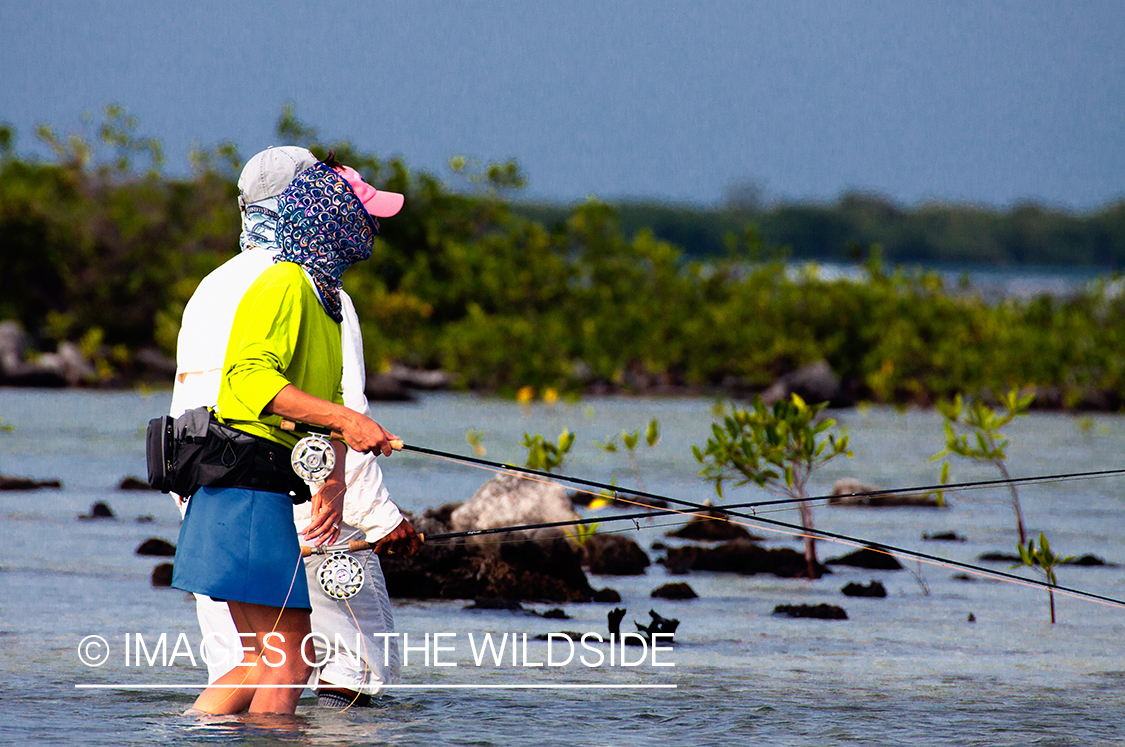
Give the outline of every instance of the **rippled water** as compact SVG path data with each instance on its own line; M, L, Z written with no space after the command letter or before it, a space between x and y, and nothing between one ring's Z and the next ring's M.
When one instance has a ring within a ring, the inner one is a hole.
M843 568L816 582L707 573L671 578L656 564L642 577L591 579L621 592L629 621L646 622L650 608L681 621L670 666L523 667L545 660L546 644L529 639L526 659L474 666L469 635L605 631L606 604L566 605L571 620L550 620L524 613L462 610L463 602L398 603L395 621L416 648L403 671L403 685L371 708L337 712L303 703L295 720L182 717L197 691L169 687L204 683L205 669L182 656L168 666L125 666L122 650L125 634L199 645L193 605L184 593L150 588L148 575L159 559L136 557L132 551L147 537L177 538L178 513L165 495L116 491L124 475L144 475L143 425L166 408L168 395L0 390L0 418L17 429L0 435L0 473L63 480L64 490L0 494L0 653L6 687L0 691L0 742L46 744L642 744L836 744L1080 745L1125 743L1125 663L1122 658L1125 609L1077 599L1057 598L1059 624L1049 625L1046 593L1008 583L954 580L954 570L908 562L908 572L876 572ZM377 418L409 443L467 454L466 429L483 430L489 459L522 462L518 442L525 430L554 437L566 426L580 436L565 473L632 484L626 459L604 457L590 442L658 417L664 433L657 447L640 455L647 489L696 502L714 495L699 479L689 445L704 442L713 416L708 400L605 399L530 408L467 396L439 395L413 405L379 405ZM1014 523L1005 490L964 494L949 510L817 508L816 520L823 529L974 564L981 551L1015 552ZM839 476L852 476L887 487L932 483L939 470L925 459L942 445L935 413L873 408L834 413L851 432L855 459L831 464L812 489L823 494ZM1125 563L1125 480L1114 478L1029 485L1020 489L1029 531L1046 531L1055 550ZM1012 425L1011 472L1017 476L1121 467L1125 419L1038 414ZM388 480L399 504L413 510L467 497L489 476L477 469L415 454L398 454L386 463ZM1060 584L1125 599L1123 569L1066 567L1059 571ZM770 614L777 604L822 602L844 606L847 621L792 620ZM668 580L687 581L701 597L688 603L653 600L649 591ZM100 634L111 648L108 662L93 669L79 661L79 643ZM885 583L887 599L848 599L838 591L848 581ZM427 665L419 641L444 633L442 659L458 667ZM659 519L628 531L647 549L673 522ZM119 517L116 521L77 521L96 500L108 501ZM965 543L921 542L921 534L946 529L968 537ZM482 689L486 686L611 685L619 689ZM990 479L989 469L956 466L957 479ZM136 691L77 687L141 683L169 688ZM767 497L746 487L729 493L728 503ZM822 559L853 549L823 542ZM799 546L788 536L770 535L772 546ZM796 523L793 511L767 515ZM675 689L620 688L675 684Z

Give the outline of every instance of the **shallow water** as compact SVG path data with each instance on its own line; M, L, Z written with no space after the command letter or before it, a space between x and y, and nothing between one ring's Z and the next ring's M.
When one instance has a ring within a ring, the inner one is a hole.
M521 637L559 631L606 633L607 604L565 605L571 620L550 620L524 613L462 610L463 602L398 603L395 621L412 646L401 684L371 708L337 712L303 703L296 718L265 722L181 716L198 691L171 687L205 682L205 668L182 655L167 665L123 660L124 635L141 636L149 648L165 633L170 654L180 634L198 657L199 636L191 601L178 591L151 589L148 576L159 559L136 557L132 551L148 536L176 541L178 514L166 495L116 491L121 477L144 474L143 425L167 407L167 394L0 390L0 418L17 429L0 435L0 473L63 480L64 489L0 495L0 657L7 685L0 693L0 743L73 744L660 744L764 743L806 745L883 744L1076 745L1125 743L1125 663L1122 659L1123 608L1059 596L1056 601L1059 624L1050 626L1045 592L1008 583L954 580L951 568L907 562L908 571L884 572L842 568L817 582L706 573L670 578L657 564L641 577L591 579L623 594L625 630L652 610L681 620L675 649L637 666L531 665L546 661L546 643L529 640L513 660L474 662L472 646L486 633ZM465 429L484 431L488 458L520 463L524 430L554 437L566 426L580 436L563 472L632 485L627 459L602 455L590 442L659 418L663 439L639 458L646 489L695 502L715 497L711 487L699 481L689 445L704 442L713 416L708 400L605 399L530 408L468 396L437 395L413 405L378 405L377 418L407 442L466 454ZM1006 490L989 489L957 496L949 510L816 508L818 527L972 564L982 551L1015 551L1014 522ZM850 431L855 458L832 463L811 488L822 495L838 477L853 476L888 488L934 483L939 468L925 459L942 445L935 413L872 408L833 413ZM1046 531L1055 550L1125 563L1125 480L1110 478L1022 486L1020 492L1029 532ZM1009 466L1016 477L1121 467L1125 418L1037 414L1013 424ZM401 506L414 510L467 497L489 476L478 469L406 452L386 461L387 481ZM1060 569L1060 584L1125 599L1125 574L1121 567ZM822 602L844 606L847 621L792 620L770 614L777 604ZM701 597L684 603L650 599L650 590L669 580L687 581ZM89 635L102 635L111 650L107 663L92 668L79 661L79 644ZM838 591L845 583L884 582L887 599L848 599ZM647 549L677 519L623 527ZM115 521L76 520L100 499L119 515ZM968 537L965 543L921 542L921 534L946 529ZM955 465L955 479L992 479L988 468ZM728 491L727 503L769 498L753 488ZM91 689L86 685L159 685L149 690ZM822 541L822 559L854 549ZM768 534L771 545L799 547L789 536ZM763 514L796 523L794 511ZM434 639L449 648L432 659Z

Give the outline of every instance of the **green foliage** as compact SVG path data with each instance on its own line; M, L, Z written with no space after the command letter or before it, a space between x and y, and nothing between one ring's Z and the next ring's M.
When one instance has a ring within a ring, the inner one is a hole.
M546 472L550 472L560 469L575 440L575 434L564 428L556 443L547 440L540 434L531 435L525 432L521 444L529 451L525 466L531 469Z
M808 405L795 393L790 399L780 400L769 409L758 396L749 410L733 406L722 422L712 424L712 434L703 450L693 444L694 457L703 465L700 475L714 484L717 495L723 498L723 481L733 478L735 486L753 483L775 494L788 497L798 502L803 525L808 532L804 537L808 579L816 578L816 560L812 508L807 502L806 484L813 471L840 455L852 456L846 434L838 436L834 431L835 420L818 417L827 403Z
M343 278L362 322L368 369L381 372L394 364L449 371L459 387L510 394L523 386L573 393L588 388L643 391L655 386L679 386L702 392L734 383L741 388L765 388L780 374L823 358L864 400L928 405L956 394L1035 386L1071 408L1098 401L1125 405L1125 299L1112 282L1069 297L990 303L968 288L946 289L938 276L886 266L906 244L942 249L966 237L1016 236L1040 242L1040 230L1060 241L1094 220L1102 240L1099 257L1125 257L1125 203L1080 220L1024 206L1012 212L1022 229L1001 232L986 211L962 210L955 221L935 206L908 211L866 195L845 196L836 207L779 206L766 211L750 199L714 215L656 206L609 205L593 200L554 211L510 204L505 199L527 181L516 164L459 156L452 162L453 187L400 161L362 152L347 141L326 142L287 105L278 120L278 142L302 144L322 156L330 149L377 187L406 194L406 208L383 225L370 260L351 268ZM85 133L61 135L44 126L38 134L55 156L51 163L17 158L13 128L0 125L0 319L18 319L43 347L100 334L106 369L128 372L133 352L153 344L172 354L184 305L202 277L237 251L236 177L243 158L230 143L193 148L190 179L160 177L163 155L158 143L137 133L138 123L119 107L110 106L100 126L89 124ZM799 257L814 243L833 256L840 240L866 271L865 280L825 279L815 266L793 275L782 263L790 244ZM696 250L705 233L715 248L704 261Z
M571 527L565 529L566 534L574 541L578 548L583 548L590 538L596 534L599 527L601 526L600 522L592 522L594 523L577 524Z
M485 456L487 452L483 444L485 434L470 427L466 432L466 441L473 451L476 456L481 457Z
M1004 480L1011 480L1006 466L1007 450L1010 440L1000 431L1016 418L1026 416L1029 408L1035 397L1034 392L1023 395L1016 389L1011 389L1001 397L1001 409L994 409L978 398L967 405L959 394L950 402L939 402L937 408L942 417L946 441L945 448L932 456L929 461L945 458L941 474L941 481L943 485L949 482L949 454L972 460L988 462L996 466ZM1016 518L1020 544L1027 540L1016 485L1008 482Z
M1050 604L1050 615L1052 625L1056 622L1053 587L1058 585L1055 568L1073 560L1075 556L1058 556L1053 553L1044 534L1040 532L1039 539L1039 547L1035 546L1034 540L1028 540L1025 548L1022 542L1016 546L1022 563L1013 566L1013 568L1024 566L1031 568L1044 576L1048 585Z

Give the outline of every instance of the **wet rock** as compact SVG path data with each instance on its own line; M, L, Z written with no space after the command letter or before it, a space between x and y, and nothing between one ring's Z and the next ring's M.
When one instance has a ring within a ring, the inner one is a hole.
M452 513L462 506L464 502L449 502L435 508L428 508L422 513L423 517L434 519L443 524L447 525L451 524L451 519Z
M154 489L146 480L142 480L134 476L126 476L119 484L117 489L121 491L150 491Z
M138 523L155 523L155 518L151 515L142 515L144 516L139 516L134 520Z
M961 542L965 542L966 538L952 531L946 531L948 532L923 533L922 538L925 541L940 541Z
M935 493L919 494L889 494L867 495L882 489L861 482L853 478L842 478L834 483L831 495L827 501L828 505L848 507L912 507L935 508L943 507Z
M1064 563L1064 565L1068 565L1090 567L1117 567L1116 564L1112 564L1098 557L1091 554L1085 554Z
M853 597L884 598L888 595L883 584L875 580L871 580L867 585L863 585L853 582L842 587L841 592L846 596Z
M620 593L608 587L595 591L591 601L598 603L620 603L622 599Z
M92 505L89 514L80 514L77 518L81 520L102 519L114 519L117 517L108 504L99 501Z
M660 541L655 541L650 545L650 549L657 551L661 551L666 550L668 546L664 543Z
M174 557L176 550L175 545L162 539L156 538L148 538L135 549L135 555L145 556Z
M793 618L803 618L833 620L848 620L845 610L839 606L824 603L817 605L777 605L772 614L783 614Z
M559 485L530 480L509 474L500 474L485 482L471 498L451 514L449 523L454 532L575 520L579 519L565 490ZM533 533L520 533L524 537L539 536ZM500 538L509 539L517 535L503 534ZM489 538L490 542L498 538Z
M841 565L872 570L903 570L903 566L891 555L873 548L867 547L842 556L824 561L828 565Z
M633 540L620 534L595 534L588 538L582 548L586 564L590 572L602 575L643 575L651 562L644 550Z
M751 535L745 528L737 524L731 523L723 513L718 511L710 511L705 514L701 514L694 516L683 526L675 530L667 532L664 536L697 541L721 542L737 539L760 541L762 538Z
M428 543L413 557L386 556L380 559L391 598L434 599L465 599L494 598L519 601L528 600L563 602L589 602L595 595L582 568L579 553L564 536L540 533L537 540L508 539L503 542L469 542L463 541ZM419 532L432 536L450 531L450 527L429 516L424 515L411 521Z
M682 582L676 583L667 583L653 590L650 595L651 597L672 600L685 600L698 598L698 594L691 588L689 584Z
M855 404L854 399L845 392L840 378L833 370L826 360L820 360L779 377L773 384L760 395L763 402L771 406L778 401L789 398L794 392L811 405L828 401L830 407L849 407Z
M38 480L30 478L19 478L0 475L0 491L27 491L48 488L61 488L62 486L60 481L56 479L42 480Z
M161 563L154 568L151 575L151 585L156 588L165 587L170 587L172 582L174 567L172 563Z
M573 619L561 608L552 608L538 614L541 617L547 619Z
M970 612L967 618L967 622L971 623L975 623L976 622L976 618L974 614Z
M789 548L765 548L750 540L739 539L714 547L691 545L668 549L664 564L673 574L679 570L732 572L748 575L766 573L786 578L794 578L807 574L807 563L803 554ZM818 576L832 572L819 563L816 568Z
M954 580L964 582L975 582L979 580L979 579L971 575L963 573L952 574L951 579Z
M1004 563L1021 564L1022 560L1018 555L1002 552L987 552L979 555L977 560L985 562L995 562Z

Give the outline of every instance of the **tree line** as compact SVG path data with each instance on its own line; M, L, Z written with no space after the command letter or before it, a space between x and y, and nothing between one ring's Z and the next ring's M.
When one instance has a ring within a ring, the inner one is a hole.
M277 144L302 144L321 156L331 147L375 186L406 194L406 209L384 223L371 260L349 269L344 280L363 323L369 371L385 370L393 364L448 371L459 387L506 394L526 386L564 391L753 390L804 364L826 359L860 400L926 403L956 394L1036 387L1046 401L1065 406L1120 407L1125 389L1125 303L1113 282L1100 283L1072 297L988 302L970 287L946 288L936 274L895 270L893 251L862 246L864 281L822 280L811 267L795 278L781 261L787 252L770 237L769 213L697 223L711 232L722 229L721 249L703 254L660 236L661 224L643 225L630 208L590 200L548 216L532 215L509 197L525 182L516 164L453 159L455 186L397 160L357 151L349 142L325 143L287 107L279 120ZM19 157L11 128L0 128L0 319L18 319L45 351L62 339L78 342L107 376L131 369L140 350L155 347L172 356L183 307L202 277L238 251L237 175L243 159L230 143L194 152L191 177L164 177L159 143L136 135L136 122L118 107L109 107L97 135L63 137L44 127L36 134L55 154L47 161ZM856 205L847 209L867 217L872 234L905 230Z

